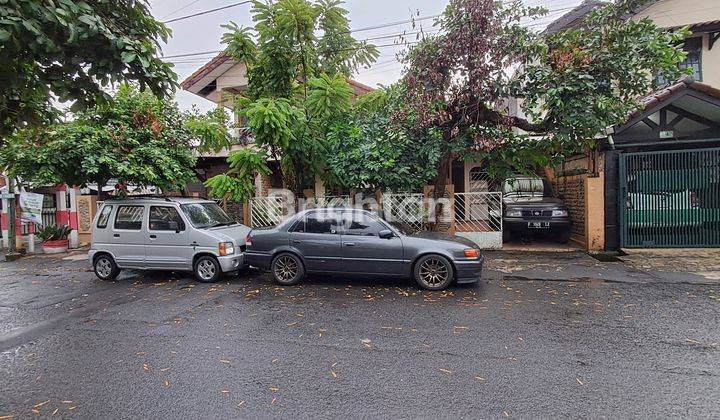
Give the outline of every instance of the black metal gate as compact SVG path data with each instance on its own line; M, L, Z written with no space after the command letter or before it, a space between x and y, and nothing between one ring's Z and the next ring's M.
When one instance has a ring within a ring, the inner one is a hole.
M620 189L619 194L620 238L622 247L720 247L720 148L621 154L619 162L619 173Z

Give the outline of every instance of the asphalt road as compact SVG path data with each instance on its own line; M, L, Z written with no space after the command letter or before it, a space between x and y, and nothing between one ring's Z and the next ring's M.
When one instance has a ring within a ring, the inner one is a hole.
M372 417L414 418L561 417L719 417L720 408L720 286L707 285L602 281L536 281L490 273L480 284L437 293L419 291L408 281L336 278L312 278L303 285L290 288L276 287L264 275L250 274L212 285L195 284L189 276L163 273L124 273L117 282L98 282L85 262L36 257L13 263L0 263L0 417L52 416L85 418Z

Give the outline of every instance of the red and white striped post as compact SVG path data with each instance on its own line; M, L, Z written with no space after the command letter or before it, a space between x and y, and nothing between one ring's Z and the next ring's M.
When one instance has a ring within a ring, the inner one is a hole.
M10 204L10 200L6 198L2 198L2 209L0 212L0 229L2 232L2 248L10 248L9 237L9 224L8 209Z
M68 226L72 229L69 236L69 248L76 248L79 246L78 231L78 218L76 204L76 199L78 191L78 188L69 188L65 185L59 185L56 189L56 221L58 225L64 225ZM70 205L68 207L68 200Z

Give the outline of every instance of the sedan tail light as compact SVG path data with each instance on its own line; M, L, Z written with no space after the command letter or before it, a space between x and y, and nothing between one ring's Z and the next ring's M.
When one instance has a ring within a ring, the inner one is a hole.
M251 233L252 232L248 233L245 239L245 242L246 246L251 246L252 244L252 237Z

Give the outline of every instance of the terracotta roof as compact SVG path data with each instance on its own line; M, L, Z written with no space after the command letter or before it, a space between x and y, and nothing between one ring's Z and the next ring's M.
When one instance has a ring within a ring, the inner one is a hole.
M686 76L674 84L661 89L641 99L641 108L630 115L628 119L631 119L643 114L648 110L656 106L662 102L668 99L678 92L687 89L691 89L705 94L715 98L720 99L720 90L710 85L695 81L691 76Z
M221 65L232 59L232 58L224 53L220 53L215 57L192 74L181 83L181 87L187 90ZM376 89L351 79L348 79L348 82L353 89L356 95L359 96L366 94L375 90Z
M181 83L181 87L186 90L206 76L208 74L224 63L230 59L230 56L223 53L220 53L192 74Z

